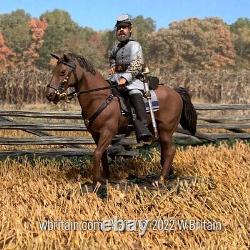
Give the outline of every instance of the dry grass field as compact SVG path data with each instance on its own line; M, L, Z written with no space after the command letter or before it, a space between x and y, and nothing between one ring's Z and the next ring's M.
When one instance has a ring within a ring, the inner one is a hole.
M101 198L95 193L85 193L83 184L89 180L91 173L91 162L87 159L68 159L58 160L38 159L31 161L24 158L17 160L6 159L0 162L0 219L1 223L0 232L0 249L7 249L238 249L249 249L250 245L249 237L250 233L250 189L249 185L250 173L250 144L238 142L230 146L224 143L218 146L206 146L179 148L174 161L176 173L179 179L175 180L171 188L163 190L146 190L136 185L125 190L109 186L106 198ZM116 161L112 165L112 179L124 179L130 174L141 176L151 173L159 173L159 153L156 149L152 149L149 156L144 156L133 159ZM193 181L181 180L183 176L193 177ZM99 228L97 221L102 222L106 227ZM48 220L47 230L43 227ZM112 221L116 228L110 226Z

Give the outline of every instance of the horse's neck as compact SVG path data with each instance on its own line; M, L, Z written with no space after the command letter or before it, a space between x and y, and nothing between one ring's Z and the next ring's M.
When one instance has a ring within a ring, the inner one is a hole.
M97 73L95 75L91 73L86 72L84 75L83 80L79 83L78 88L78 92L97 89L97 91L92 91L88 93L80 94L78 97L79 102L81 106L83 113L88 117L90 117L96 110L101 104L103 102L104 102L111 93L111 89L98 90L98 88L110 87L107 81L103 78L99 72L95 72Z
M95 72L97 73L95 75L87 72L86 74L85 72L85 80L84 84L82 81L82 85L81 88L86 90L99 89L97 88L107 87L109 86L107 82L102 76L99 72ZM110 91L105 91L108 92Z

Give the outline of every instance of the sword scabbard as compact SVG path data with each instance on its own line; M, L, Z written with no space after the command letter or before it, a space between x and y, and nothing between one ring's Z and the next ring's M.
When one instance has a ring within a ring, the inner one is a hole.
M148 68L146 66L145 72L143 72L144 78L144 83L145 97L147 98L150 112L151 119L153 127L154 133L156 138L158 138L158 133L157 126L154 113L152 104L151 95L149 88L148 80L147 75L149 72Z

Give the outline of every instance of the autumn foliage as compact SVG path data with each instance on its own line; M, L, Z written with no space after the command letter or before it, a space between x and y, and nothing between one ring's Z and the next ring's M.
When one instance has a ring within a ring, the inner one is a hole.
M194 18L173 22L167 27L156 31L156 26L153 19L141 16L133 17L133 37L141 43L143 48L145 60L151 69L161 72L165 72L166 70L175 71L190 69L213 70L225 68L249 68L250 48L250 20L246 18L241 18L231 25L226 24L223 20L215 17L202 19ZM66 11L58 10L44 13L39 19L31 17L22 10L18 10L9 14L0 15L0 26L1 30L0 39L0 45L1 71L6 67L13 65L33 66L42 69L50 69L50 53L54 52L59 54L69 51L85 56L100 70L106 70L108 66L108 61L107 56L112 45L116 40L114 34L111 30L103 31L96 31L87 27L81 27L71 19L70 15Z
M235 52L231 37L231 34L229 28L222 20L215 18L209 18L202 20L196 18L193 18L178 22L174 22L171 24L169 29L162 29L157 32L152 33L150 44L151 58L156 66L165 69L172 69L176 71L187 68L202 69L214 69L224 67L230 67L235 65Z
M7 68L13 65L11 61L11 58L15 56L16 54L6 45L5 40L1 32L0 33L0 71L2 71Z
M48 25L47 21L45 19L41 20L33 18L29 21L28 26L29 26L32 33L32 43L31 43L29 48L25 51L23 52L24 56L28 58L27 63L28 65L32 65L33 64L35 59L39 57L39 50L41 47L44 41L43 42L43 37L46 29Z
M229 25L217 17L201 19L194 18L173 22L168 27L158 30L153 19L138 16L133 18L133 38L141 43L145 61L153 75L157 75L162 83L171 86L185 86L198 98L215 102L225 101L244 102L248 99L248 78L250 66L250 18L240 18L234 23ZM69 51L84 56L107 78L108 58L111 47L116 40L114 30L96 31L88 27L81 27L72 20L68 12L59 9L42 14L39 18L33 18L23 10L18 10L8 14L0 14L0 84L1 101L11 103L15 100L14 96L18 93L18 99L17 103L42 101L44 97L40 92L48 82L53 65L50 54L52 52L62 55L62 53ZM241 90L228 91L236 86ZM241 97L239 101L237 96Z

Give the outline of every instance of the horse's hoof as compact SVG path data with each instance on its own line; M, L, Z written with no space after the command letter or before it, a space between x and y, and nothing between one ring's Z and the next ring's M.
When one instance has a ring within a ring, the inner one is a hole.
M153 181L152 185L158 188L161 188L166 186L167 184L167 179L162 176L160 176L157 180Z
M107 180L107 179L100 177L95 177L93 180L93 184L96 185L101 184L99 185L106 184Z
M160 176L158 180L159 184L159 185L164 186L168 185L167 184L167 178L165 178L162 176Z
M102 184L98 181L99 182L94 182L93 185L91 192L94 193L96 193L97 196L102 199L107 198L107 193L108 193L107 189L107 185L103 184Z

